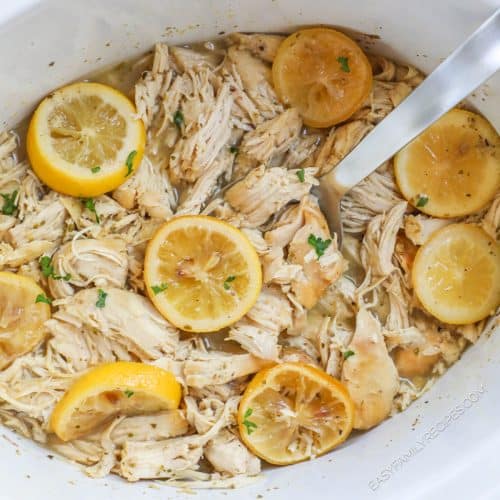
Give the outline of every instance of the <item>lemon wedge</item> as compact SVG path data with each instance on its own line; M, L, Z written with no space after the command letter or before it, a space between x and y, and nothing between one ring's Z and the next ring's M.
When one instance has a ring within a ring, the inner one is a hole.
M447 226L435 233L417 252L411 273L415 292L421 303L428 312L443 322L453 324L469 324L480 320L495 312L500 303L500 253L498 244L479 227L471 224L460 223Z
M30 122L27 137L27 152L34 171L41 180L55 191L78 197L91 197L103 194L116 188L128 179L139 167L145 147L145 129L142 121L136 117L135 107L127 97L111 87L97 83L82 82L69 85L57 90L45 98L37 108Z
M45 335L44 322L49 319L51 314L49 300L44 294L43 290L30 278L9 272L0 272L0 370L4 368L17 357L30 351L39 344Z
M481 209L493 198L500 188L500 138L492 126L482 117L472 112L460 109L455 109L450 111L404 148L395 156L394 163L396 181L404 197L419 210L434 217L447 218L462 216L473 213Z
M159 228L147 247L144 268L144 279L148 295L161 314L174 325L183 330L197 332L211 332L219 330L237 321L255 304L262 286L261 266L257 253L246 236L236 228L215 218L206 216L183 216L172 219Z
M154 366L135 362L115 362L101 365L90 370L76 381L68 390L54 408L50 421L50 425L54 433L61 439L66 441L83 436L101 424L120 414L130 415L150 413L166 410L176 409L179 405L182 393L180 385L172 373Z
M369 61L359 46L351 39L342 33L328 28L311 28L295 32L282 42L275 57L272 70L273 82L279 97L286 104L298 109L306 125L314 127L327 127L346 120L360 107L369 95L372 87L372 70Z
M318 368L299 362L287 362L265 369L255 376L247 387L241 400L238 412L238 422L240 435L243 441L251 451L264 460L274 465L286 465L309 459L327 452L345 441L352 430L354 418L354 405L344 385Z

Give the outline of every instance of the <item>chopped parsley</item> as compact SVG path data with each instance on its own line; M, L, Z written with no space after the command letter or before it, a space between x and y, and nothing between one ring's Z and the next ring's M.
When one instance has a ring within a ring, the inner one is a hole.
M239 148L236 146L232 145L231 147L230 145L229 151L230 149L230 153L237 155L239 152Z
M324 240L320 237L316 237L314 234L310 234L308 238L308 243L315 249L318 259L323 255L325 251L331 243L333 241L330 239Z
M40 266L43 276L47 278L51 278L55 280L63 280L68 281L72 278L70 274L60 275L55 274L53 266L51 263L51 257L47 256L42 256L39 261Z
M228 276L224 282L224 284L223 285L225 290L229 290L231 286L230 283L234 281L236 278L236 276Z
M296 172L296 174L300 182L303 183L305 180L305 172L304 167Z
M355 352L351 350L348 350L343 353L344 360L348 360L347 359L355 354Z
M0 195L3 199L4 201L3 206L1 212L5 215L13 215L13 213L17 210L17 206L15 202L18 192L16 189L15 191L10 194L11 195L7 194L0 193Z
M124 393L127 397L128 398L132 397L134 394L134 392L128 389L124 391Z
M52 299L48 297L43 294L38 294L35 300L35 303L45 303L50 305L52 303Z
M417 199L416 207L423 207L428 203L429 199L427 196L423 195L419 195Z
M100 219L98 214L96 210L95 203L93 198L83 198L82 201L83 202L86 209L95 214L95 221L98 225L100 223Z
M91 170L92 173L98 173L101 169L101 167L99 166L94 166L96 167L92 167Z
M249 408L245 411L244 416L243 424L246 428L247 432L249 435L257 428L257 424L247 419L252 415L253 411L253 408Z
M184 123L184 117L183 113L179 110L178 110L174 113L173 117L173 121L178 128L178 129L182 129L181 128Z
M105 306L106 299L108 294L101 289L98 289L98 299L95 305L99 308L104 308Z
M348 73L350 72L350 69L348 63L348 58L343 56L341 56L337 58L337 62L339 62L340 66L342 71Z
M162 283L159 285L153 285L151 288L154 294L157 295L162 292L165 291L168 287L168 283Z
M133 163L138 151L134 150L129 153L129 154L126 159L126 160L125 164L127 168L127 172L125 176L126 177L128 177L133 171Z

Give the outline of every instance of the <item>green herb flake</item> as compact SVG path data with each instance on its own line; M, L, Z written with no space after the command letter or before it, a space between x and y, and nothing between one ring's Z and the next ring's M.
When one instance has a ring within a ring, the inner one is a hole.
M137 154L137 150L132 150L127 157L125 164L127 168L127 172L125 176L126 177L128 177L133 171L133 163L135 158Z
M52 299L48 297L43 294L38 294L35 300L35 303L41 303L52 304Z
M323 255L325 251L331 243L333 241L330 239L324 240L320 237L316 237L314 234L310 234L308 238L308 243L315 249L318 259Z
M95 221L98 225L100 223L100 219L95 206L95 202L93 198L83 198L82 201L83 202L86 209L95 214Z
M173 117L173 121L179 130L181 129L181 128L184 123L184 117L183 113L179 110L178 110L174 113Z
M128 398L132 397L134 394L134 392L128 389L124 391L124 393L127 397Z
M51 263L51 257L47 256L42 256L39 261L41 271L44 277L49 278L56 280L61 280L68 281L72 278L70 274L60 275L55 274L54 269Z
M48 256L42 256L39 261L41 270L44 277L49 277L53 275L54 273L53 267L51 264L51 258Z
M350 357L356 354L355 353L355 352L351 350L348 350L343 353L344 360L346 360Z
M230 283L234 281L236 278L236 276L228 276L224 282L223 285L225 290L229 290L231 286Z
M305 170L302 168L296 172L296 174L298 178L301 183L305 182Z
M98 299L95 305L99 308L104 308L105 306L106 299L108 294L101 289L98 289Z
M168 283L162 283L159 285L153 285L151 288L154 294L157 295L162 292L165 291L168 287Z
M101 168L100 166L96 166L91 168L91 172L95 174L96 173L100 172Z
M341 56L337 58L337 61L340 65L342 71L348 73L350 72L350 69L348 63L348 58L343 56Z
M248 434L250 435L258 426L253 422L247 419L252 415L253 411L253 408L249 408L245 411L244 416L243 425L245 426Z
M13 215L13 214L17 209L18 208L15 202L18 192L18 190L16 190L10 194L4 194L0 193L0 195L3 199L4 201L3 206L1 212L5 215Z
M230 153L235 154L233 155L237 155L239 152L239 148L237 146L232 145L229 149Z
M427 196L423 195L419 195L417 200L416 207L418 208L423 207L428 203L429 199Z

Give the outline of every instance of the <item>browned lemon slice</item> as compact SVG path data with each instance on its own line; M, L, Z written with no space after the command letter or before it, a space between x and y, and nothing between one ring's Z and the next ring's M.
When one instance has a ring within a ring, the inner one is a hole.
M199 332L210 332L218 330L237 321L254 305L260 292L262 283L261 268L257 253L246 236L236 228L213 217L201 216L185 216L172 219L159 229L148 245L145 258L144 279L148 295L160 312L174 325L184 330Z
M328 28L313 28L297 31L282 42L275 57L272 70L273 82L280 99L286 104L298 109L305 124L314 127L327 127L348 119L363 103L370 93L372 85L372 70L369 61L359 46L351 39L342 33Z
M420 301L426 310L441 321L452 324L467 324L476 322L493 313L500 303L500 254L498 244L479 227L471 224L460 223L450 225L436 232L417 252L411 274L415 291Z
M354 417L354 406L344 385L318 368L299 362L287 362L261 371L252 380L245 391L238 410L238 421L241 438L250 450L265 461L278 465L291 464L320 455L334 448L346 440L352 429Z
M493 198L500 188L500 138L492 126L481 116L465 110L455 109L449 112L404 148L395 156L394 165L397 183L404 197L421 211L430 215L443 218L463 216L480 210Z
M0 272L0 370L10 363L17 357L30 351L43 339L46 331L43 325L50 317L50 306L45 302L40 301L41 297L45 298L44 291L30 278L8 272Z

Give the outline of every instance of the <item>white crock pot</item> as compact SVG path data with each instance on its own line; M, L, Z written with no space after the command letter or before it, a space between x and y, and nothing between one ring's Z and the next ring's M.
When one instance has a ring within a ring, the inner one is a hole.
M157 40L169 43L182 43L216 37L220 32L247 31L287 32L301 26L321 23L349 28L376 36L363 38L365 47L409 62L428 72L500 5L499 0L133 0L0 0L0 129L12 126L30 111L39 98L55 87L97 69L145 51ZM484 338L464 354L463 359L449 370L433 388L407 410L367 433L350 439L343 447L324 457L290 467L264 470L262 480L240 490L220 491L198 491L196 499L234 498L295 499L491 499L500 499L498 452L500 445L500 331ZM152 487L148 482L129 484L115 476L95 481L83 475L78 468L57 458L49 459L47 450L0 427L0 499L53 500L105 499L109 500L194 498L190 494L166 487ZM500 129L500 74L474 93L470 101Z

